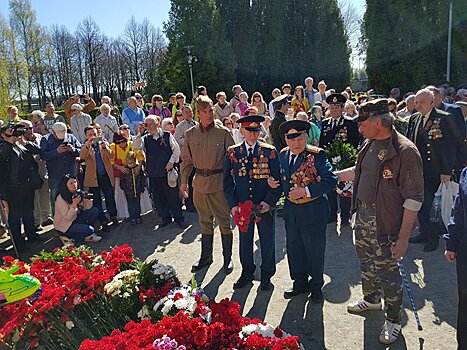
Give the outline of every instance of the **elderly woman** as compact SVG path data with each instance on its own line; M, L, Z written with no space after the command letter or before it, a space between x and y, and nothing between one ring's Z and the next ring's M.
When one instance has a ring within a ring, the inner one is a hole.
M45 126L44 121L45 113L39 110L34 110L31 115L32 129L33 132L42 135L46 135L48 132Z
M223 119L222 122L224 127L228 128L235 143L239 143L243 141L243 137L240 133L239 129L234 128L234 123L232 119L232 117L238 117L237 113L231 113L231 115L230 116Z
M248 102L248 94L244 91L242 92L241 92L239 96L240 102L236 105L235 109L235 113L239 114L241 116L245 116L245 113L248 108L250 106Z
M100 114L96 118L94 122L100 124L104 138L110 142L113 140L113 135L118 129L118 124L116 118L111 114L112 108L109 104L105 103L100 106Z
M311 127L308 132L309 138L308 136L307 144L315 146L319 146L320 133L320 129L317 125L312 122L309 121L308 115L304 112L298 112L295 119L300 120L306 121L310 123Z
M218 102L214 105L213 109L214 117L221 120L229 116L232 111L232 108L230 104L226 99L226 95L224 91L221 91L216 94L216 99Z

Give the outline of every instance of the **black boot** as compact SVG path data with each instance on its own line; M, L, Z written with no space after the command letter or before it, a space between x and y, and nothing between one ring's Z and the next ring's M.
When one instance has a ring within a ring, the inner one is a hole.
M206 234L202 234L202 238L201 243L202 247L201 256L199 261L192 265L192 269L191 272L195 272L199 270L208 265L212 264L213 260L212 253L213 255L213 236L211 233L210 235Z
M233 235L231 234L221 234L222 239L223 257L224 259L223 270L226 274L230 274L233 270L233 263L231 257L232 257Z

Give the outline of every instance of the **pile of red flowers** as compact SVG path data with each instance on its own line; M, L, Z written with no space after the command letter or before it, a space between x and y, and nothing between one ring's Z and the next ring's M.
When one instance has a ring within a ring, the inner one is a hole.
M257 223L257 222L261 221L260 210L261 212L261 206L254 207L253 203L250 199L246 201L238 204L238 210L235 212L234 217L235 222L238 227L240 232L245 233L248 231L249 225L252 219Z

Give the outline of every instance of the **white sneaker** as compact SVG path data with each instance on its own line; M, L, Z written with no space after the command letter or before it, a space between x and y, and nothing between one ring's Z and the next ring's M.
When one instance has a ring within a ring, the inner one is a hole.
M60 239L63 245L66 246L72 246L72 247L74 246L75 242L74 240L66 236L60 235Z
M401 325L386 320L384 324L381 332L379 337L379 341L384 344L388 345L393 343L397 340L401 330Z
M369 311L380 310L382 309L382 305L381 302L376 304L367 302L363 299L362 299L355 301L347 305L347 311L349 312L353 312L357 313L365 311Z
M102 236L100 236L94 233L95 234L93 234L89 236L85 237L85 242L99 242L102 238Z

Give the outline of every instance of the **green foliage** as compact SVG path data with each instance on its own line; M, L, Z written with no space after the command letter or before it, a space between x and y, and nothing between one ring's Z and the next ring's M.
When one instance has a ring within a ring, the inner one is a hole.
M419 89L422 85L431 84L437 85L443 83L446 78L447 39L449 0L421 1L414 2L399 0L391 0L383 2L375 0L368 0L363 29L367 47L367 71L371 87L384 94L389 93L390 88L397 86L406 91ZM454 85L464 82L467 77L465 66L467 58L467 36L466 32L467 22L467 5L461 1L454 1L452 46L453 50L452 63L453 69L451 79ZM464 70L459 70L460 62L464 62Z
M84 255L93 254L93 251L88 247L84 246L80 246L75 248L67 248L57 249L52 252L48 252L43 249L40 253L33 256L30 260L33 262L38 260L44 262L48 261L55 262L63 262L66 257L70 258L75 257L81 257Z
M325 147L325 151L328 159L331 163L334 170L341 170L355 165L357 158L357 150L351 145L342 141L336 141Z

